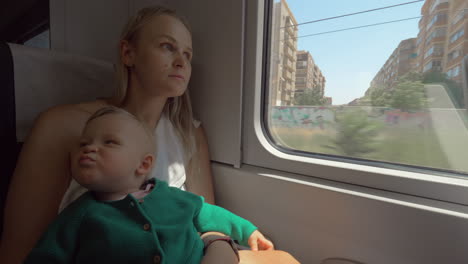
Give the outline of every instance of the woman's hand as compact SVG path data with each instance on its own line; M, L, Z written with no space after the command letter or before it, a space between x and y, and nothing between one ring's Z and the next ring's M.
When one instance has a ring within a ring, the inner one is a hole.
M273 243L265 238L262 233L261 233L257 230L255 230L250 236L248 240L248 243L251 248L252 251L265 250L272 250L275 248L274 247Z

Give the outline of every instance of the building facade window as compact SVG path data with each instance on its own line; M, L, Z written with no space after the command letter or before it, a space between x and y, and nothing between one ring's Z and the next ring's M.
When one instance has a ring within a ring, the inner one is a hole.
M447 28L445 27L440 27L442 28L438 28L431 32L431 33L426 39L426 46L432 39L442 37L446 35Z
M431 20L426 27L426 30L429 30L436 22L446 20L447 18L447 13L439 13L435 15Z
M448 54L447 57L448 61L450 61L459 57L461 54L462 53L460 49L457 49L453 51Z
M464 18L468 12L468 8L466 8L461 10L460 10L453 20L451 21L452 25L454 25Z
M460 65L458 65L452 68L448 71L447 70L447 75L450 79L451 78L458 76L460 73L460 67L461 69Z
M453 34L452 35L450 38L449 42L452 43L456 42L457 40L463 36L464 36L464 30L463 28L459 30Z
M443 46L441 44L437 44L432 46L425 52L424 59L432 55L437 56L439 56L443 54Z

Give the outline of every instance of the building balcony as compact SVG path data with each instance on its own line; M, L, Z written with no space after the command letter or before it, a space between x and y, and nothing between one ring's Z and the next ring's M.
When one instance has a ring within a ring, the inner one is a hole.
M452 33L453 33L455 29L459 28L459 26L466 23L468 19L468 11L464 11L463 15L462 13L462 18L459 19L456 23L451 25Z
M467 45L466 42L464 42L468 40L468 32L466 32L463 36L459 38L455 41L452 43L449 42L448 49L450 50L462 43L465 43L464 45Z
M440 59L444 54L444 51L442 50L437 50L439 51L435 51L431 54L427 56L423 59L424 65L425 63L425 62L436 59Z
M439 11L444 10L449 8L449 3L447 2L443 2L445 3L439 3L432 11L431 9L431 14L433 14Z
M427 46L431 46L429 45L434 43L441 42L445 42L446 38L446 35L443 36L435 37L431 39L428 41L426 41L425 45Z
M285 45L284 54L293 61L296 61L295 54L292 49L286 46Z
M289 47L290 48L294 51L297 51L296 42L294 38L290 37L286 40L285 41L285 49Z
M446 69L449 69L458 64L461 64L463 57L464 56L459 56L453 59L449 60L448 60L445 66Z
M293 38L295 35L295 33L296 29L295 31L296 26L294 26L290 24L291 25L286 25L285 28L286 26L286 30Z
M447 16L444 17L431 24L428 24L426 27L426 32L428 32L433 28L439 26L439 27L442 26L447 26L448 22Z
M293 71L295 70L294 67L294 63L293 63L289 60L287 60L287 62L283 64L285 68L289 70L289 71Z

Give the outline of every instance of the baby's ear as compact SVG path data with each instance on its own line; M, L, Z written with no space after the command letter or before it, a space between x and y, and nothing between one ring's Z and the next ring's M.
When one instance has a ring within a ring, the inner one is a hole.
M149 173L150 172L152 167L155 160L155 156L152 154L146 154L144 158L141 162L139 166L136 171L138 175L145 175Z

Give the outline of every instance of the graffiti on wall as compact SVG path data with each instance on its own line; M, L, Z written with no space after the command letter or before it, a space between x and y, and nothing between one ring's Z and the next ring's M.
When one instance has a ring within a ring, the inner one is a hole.
M271 110L271 122L273 126L286 127L316 128L325 129L325 124L329 123L334 122L334 115L333 110L326 107L273 107Z
M359 108L349 107L332 107L318 106L316 107L282 106L271 107L270 121L272 126L279 127L304 128L312 128L325 129L327 126L336 122L335 115L349 111L355 111ZM413 112L411 113L402 111L398 109L384 108L381 109L371 108L369 109L369 118L381 122L386 125L391 126L397 125L404 127L413 127L426 128L430 125L431 115L426 111Z

